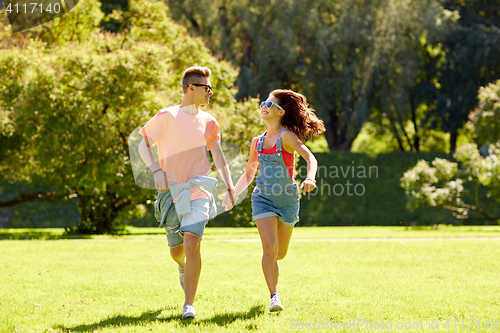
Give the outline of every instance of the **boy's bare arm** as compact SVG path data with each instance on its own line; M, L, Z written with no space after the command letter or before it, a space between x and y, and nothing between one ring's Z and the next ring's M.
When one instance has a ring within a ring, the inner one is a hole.
M233 197L235 197L234 189L234 185L231 178L229 167L226 160L221 148L219 142L210 142L212 156L216 167L223 180L225 184L228 189L228 193L230 190Z
M140 155L144 162L151 170L153 174L155 181L155 185L156 189L162 192L168 189L168 185L165 178L165 174L154 158L152 151L151 151L149 138L145 137L141 142L138 149Z
M146 140L150 140L146 137L140 142L138 150L140 155L144 162L153 172L158 169L160 168L158 164L154 158L150 147L150 143Z

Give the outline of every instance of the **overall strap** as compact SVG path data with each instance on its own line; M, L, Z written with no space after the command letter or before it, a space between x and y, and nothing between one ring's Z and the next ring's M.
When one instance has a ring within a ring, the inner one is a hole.
M277 139L276 142L276 150L279 154L280 153L282 149L281 136L283 132L284 131L288 128L284 128L279 134Z
M267 131L266 132L264 132L263 136L262 134L258 141L257 146L257 151L255 152L260 153L261 153L262 149L264 136L266 135Z

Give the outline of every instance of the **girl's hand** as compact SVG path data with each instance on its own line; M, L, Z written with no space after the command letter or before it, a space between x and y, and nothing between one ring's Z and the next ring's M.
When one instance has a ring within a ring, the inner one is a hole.
M306 178L301 184L300 188L303 190L303 194L304 194L313 190L316 188L316 182L315 180Z
M222 204L225 210L227 211L231 210L234 206L234 203L230 196L229 189L222 197L223 200ZM236 194L234 190L234 189L231 190L232 198L234 199L236 198Z

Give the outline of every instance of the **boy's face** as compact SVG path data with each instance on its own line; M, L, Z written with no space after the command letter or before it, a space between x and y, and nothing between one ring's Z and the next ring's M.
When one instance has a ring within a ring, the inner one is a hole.
M198 80L189 87L193 87L192 93L193 99L196 105L208 105L210 100L210 98L213 94L213 90L212 92L211 87L210 79L206 77L205 77Z

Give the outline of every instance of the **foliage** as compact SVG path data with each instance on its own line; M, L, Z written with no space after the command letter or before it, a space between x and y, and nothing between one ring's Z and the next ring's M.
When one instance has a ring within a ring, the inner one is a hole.
M390 128L390 120L386 119L382 121L382 126L370 121L366 122L360 132L356 139L353 143L351 151L354 153L365 153L373 156L378 154L401 150L400 143L397 137ZM426 152L449 152L449 134L439 131L430 129L420 128L419 133L419 151ZM407 134L415 137L414 127L412 122L408 121L403 124ZM412 151L412 146L407 141L403 141L402 144L404 151Z
M457 218L468 219L473 213L475 218L493 221L500 219L500 215L495 216L498 212L492 209L485 208L484 200L479 193L482 187L486 192L486 198L491 198L500 203L500 141L498 124L500 119L499 103L500 89L500 80L485 87L479 89L478 96L479 106L470 116L469 124L475 133L475 138L478 143L483 145L481 152L476 143L465 144L457 149L455 156L456 162L437 159L430 164L424 161L419 161L417 165L406 172L401 180L401 185L406 191L409 209L414 209L421 204L426 204L435 207L442 208L452 211ZM470 195L470 190L465 183L471 183L474 187L474 195ZM472 200L466 200L472 196Z
M475 129L476 140L480 145L491 143L500 142L500 79L496 83L492 83L485 87L480 87L478 95L479 104L477 109L470 115L471 123L476 125L472 127Z
M445 211L436 211L429 207L423 206L412 212L405 209L406 198L404 189L398 187L400 176L420 159L431 161L436 157L447 158L449 154L432 152L407 153L397 151L389 153L381 153L375 156L369 156L363 153L335 152L314 154L318 161L318 171L316 179L318 188L301 198L300 226L346 226L383 225L400 226L446 224L454 224L461 223L454 219L451 214ZM298 179L305 179L305 163L300 160ZM476 220L469 220L468 224L478 224Z
M8 23L7 15L0 15L0 48L14 48L12 47L25 48L34 40L42 42L46 47L57 44L63 44L70 41L76 41L81 42L86 40L90 35L100 32L99 24L104 15L100 10L97 1L91 0L80 1L68 14L63 15L56 19L39 26L13 34Z
M186 25L192 33L202 36L213 52L241 67L236 84L239 88L238 98L249 96L266 96L270 90L279 87L294 89L304 93L326 122L327 130L325 134L330 150L349 150L366 120L374 113L390 119L390 127L396 138L405 137L410 144L410 149L419 150L419 136L425 135L417 128L426 115L416 118L416 109L436 95L436 67L443 61L444 55L438 44L443 40L446 32L457 18L456 13L441 9L441 0L416 1L410 0L393 0L375 1L365 0L333 1L317 0L304 2L296 1L266 2L251 0L240 1L224 0L177 1L168 0L173 18ZM411 138L405 131L404 123L410 119L415 123L415 138ZM400 149L405 150L401 142Z
M427 204L433 207L442 208L452 211L455 217L465 219L472 217L489 221L494 221L500 219L500 215L495 216L483 208L484 204L480 204L479 189L480 185L488 188L487 196L500 203L500 143L491 148L489 156L483 158L475 144L467 144L458 148L455 155L457 162L453 162L443 159L436 159L431 163L421 160L417 165L406 172L401 180L401 185L406 191L408 199L408 207L413 210L421 204ZM465 187L465 182L471 182L475 185L474 202L470 203L467 199L469 192Z
M121 22L111 17L114 10L118 10L127 11L128 7L129 0L101 0L101 10L106 16L101 22L101 26L107 31L113 32L115 33L120 31L123 26Z
M441 44L442 49L446 56L436 69L435 73L437 78L438 94L428 98L427 104L432 107L424 120L431 123L432 128L437 128L450 133L450 151L455 152L458 130L467 122L469 114L478 104L478 97L477 92L480 87L500 78L500 24L498 20L498 13L500 9L500 2L496 1L482 0L465 1L459 0L446 0L443 5L446 9L458 13L460 18L456 24L447 29Z
M401 150L400 142L397 137L391 129L390 120L386 118L379 123L378 120L374 121L367 121L364 125L352 146L351 152L368 154L373 156L378 154L383 153ZM416 148L412 143L416 142L410 138L418 138L419 146L418 151L425 152L450 152L450 134L445 132L424 127L418 127L418 137L414 132L415 127L413 122L409 120L403 123L406 132L410 139L410 143L406 140L402 140L401 144L405 151L412 151L412 147ZM473 142L473 130L468 126L466 126L458 131L457 146Z
M327 141L324 134L322 134L317 137L313 137L312 140L305 142L305 145L314 153L326 153L330 152Z
M58 191L69 198L78 197L82 221L76 230L85 233L114 232L118 223L116 214L125 209L133 211L150 199L154 193L138 188L134 182L128 155L127 137L135 127L145 123L163 106L181 102L182 94L180 83L183 72L188 66L198 64L211 67L215 74L211 82L217 92L212 101L222 107L231 107L235 102L230 88L236 74L229 64L215 60L200 41L189 37L184 29L166 17L167 9L163 3L142 0L130 1L129 18L126 33L116 35L100 32L99 25L102 14L96 1L83 1L71 12L32 32L7 37L0 51L0 74L3 79L0 88L0 109L3 115L1 141L8 144L1 157L0 168L10 181L24 181L32 183L41 178L47 183L56 186ZM81 14L86 18L85 24L80 24ZM115 17L119 20L121 15L117 11Z

